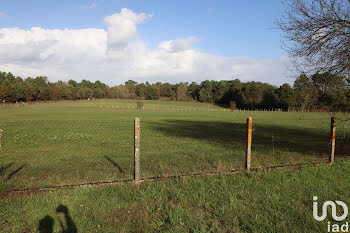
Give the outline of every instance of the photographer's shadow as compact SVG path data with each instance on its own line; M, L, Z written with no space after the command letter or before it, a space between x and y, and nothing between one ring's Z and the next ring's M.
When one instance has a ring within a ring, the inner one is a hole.
M77 233L78 231L76 226L69 213L69 211L67 207L63 205L59 205L56 210L57 213L63 213L65 221L65 225L61 220L62 219L58 219L59 225L60 223L61 231L59 232L66 233ZM41 233L53 233L53 232L55 221L51 216L47 215L44 218L39 221L38 231Z

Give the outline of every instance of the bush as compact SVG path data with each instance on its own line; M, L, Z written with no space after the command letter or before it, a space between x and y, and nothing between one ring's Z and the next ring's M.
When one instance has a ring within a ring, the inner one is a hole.
M237 105L235 101L230 101L230 106L229 106L232 111L236 110L237 109Z
M144 103L140 101L137 101L137 109L144 109Z

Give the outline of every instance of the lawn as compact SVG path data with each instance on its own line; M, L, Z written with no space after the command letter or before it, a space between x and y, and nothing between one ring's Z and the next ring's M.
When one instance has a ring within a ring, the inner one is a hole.
M284 171L275 171L264 173L258 173L227 175L203 178L177 179L138 185L126 185L70 190L60 190L49 192L6 197L0 200L0 232L60 232L63 228L69 232L137 232L310 232L327 232L327 222L338 223L331 220L330 211L326 220L319 222L314 219L312 213L313 196L317 196L320 205L327 200L340 200L350 205L349 179L350 173L350 162L346 160L338 160L333 166L317 167L305 167L301 169Z
M136 101L96 100L45 104L28 106L0 108L0 129L4 130L3 144L0 153L0 176L3 181L0 188L0 192L18 189L44 187L54 185L74 184L133 179L133 121L136 116L141 118L141 178L158 177L186 174L235 171L245 167L245 145L246 117L252 116L254 125L252 155L252 168L293 164L303 164L327 162L329 153L329 131L330 115L325 113L269 112L229 111L218 106L207 104L158 101L145 101L145 110L136 110ZM350 151L348 140L350 130L348 125L339 122L338 129L336 156L343 157Z
M323 113L232 111L208 104L151 101L145 101L145 110L136 110L136 101L96 100L0 108L0 129L4 130L3 144L0 150L0 176L2 180L0 188L0 232L56 232L64 230L70 232L149 232L326 232L328 219L318 223L312 216L312 196L318 196L320 202L328 200L340 200L350 204L349 178L350 172L349 150L349 124L338 119L337 132L336 163L332 166L310 167L305 164L327 162L329 153L329 134L330 114ZM126 184L100 187L15 194L7 191L19 189L133 179L133 119L138 116L141 120L141 178L158 177L199 173L218 173L244 169L246 120L249 115L253 118L252 168L294 164L304 164L300 170L272 171L265 173L255 173L173 179L138 185Z

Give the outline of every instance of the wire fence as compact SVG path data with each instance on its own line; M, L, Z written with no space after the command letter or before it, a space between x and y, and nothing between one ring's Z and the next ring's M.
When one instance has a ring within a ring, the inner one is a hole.
M65 100L50 100L18 102L12 103L13 102L0 103L0 108L23 107L23 106L40 105L69 108L69 107L80 108L94 108L115 109L119 109L138 110L136 109L149 110L175 111L208 112L266 112L312 112L329 113L329 111L321 109L307 110L302 110L290 108L291 109L271 108L267 109L255 108L239 108L231 109L226 106L222 107L213 105L205 107L191 106L186 106L166 105L167 102L184 104L193 103L199 104L208 105L208 103L196 102L186 102L158 100L165 104L154 104L146 105L140 108L136 105L135 99L93 99L89 100L85 99L78 100L74 99L74 100L67 99ZM339 114L349 114L346 110L345 112L336 112ZM141 99L137 100L143 103L148 102ZM124 101L125 103L121 103ZM116 102L120 104L114 103Z
M335 149L338 156L350 156L350 119L349 119L342 117L337 120L337 125L336 132L337 130L336 137L336 149Z
M253 138L254 164L261 167L268 166L280 166L292 164L321 163L322 162L327 161L330 152L329 137L330 122L322 121L310 122L310 120L300 119L296 119L292 122L272 122L258 119L254 119Z
M133 138L129 136L133 134L133 123L129 121L120 121L33 121L11 122L1 122L1 128L3 131L3 141L0 153L1 158L0 167L0 176L4 182L0 189L13 189L39 187L51 185L74 184L80 183L97 182L112 180L132 179L133 143Z
M122 180L132 180L134 176L134 120L126 119L115 121L75 121L71 120L61 121L16 121L0 122L0 128L3 132L0 153L0 178L2 182L0 191L42 187L53 185L75 184ZM246 163L246 144L247 126L245 117L234 122L219 120L218 121L159 119L141 119L141 170L141 179L153 177L164 177L178 175L215 173L222 173L245 169ZM275 121L253 118L251 168L259 168L300 164L310 164L328 162L330 153L330 119L312 121L301 117L292 121ZM350 156L350 122L346 120L338 120L336 130L336 157Z

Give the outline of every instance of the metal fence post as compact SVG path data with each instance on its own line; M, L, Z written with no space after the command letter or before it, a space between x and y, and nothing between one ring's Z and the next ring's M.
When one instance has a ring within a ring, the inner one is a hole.
M140 181L140 120L139 118L135 118L134 123L134 180L137 185Z
M252 134L252 117L248 117L247 120L247 129L246 146L246 167L247 171L250 171L251 163L251 152Z
M0 149L2 145L2 144L3 130L0 129Z
M336 131L336 122L335 117L331 117L331 121L330 134L330 139L331 151L329 159L329 161L332 165L334 163L335 147L335 143L336 139L335 141Z

